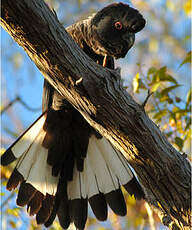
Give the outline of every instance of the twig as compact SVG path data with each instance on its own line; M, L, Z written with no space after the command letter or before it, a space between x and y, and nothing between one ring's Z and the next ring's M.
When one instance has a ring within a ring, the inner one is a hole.
M16 96L17 97L10 102L3 108L1 109L0 113L1 115L11 107L15 102L19 102L28 110L34 112L41 110L41 108L32 108L25 103L21 98L22 97Z
M16 98L12 100L12 101L7 104L7 106L3 107L0 112L1 115L7 110L16 102L18 101L18 97L16 97Z
M39 111L42 109L40 108L33 108L29 106L18 96L18 101L28 110L34 112Z
M80 85L78 84L82 83L83 79L82 77L78 79L75 83L75 85Z
M141 105L143 108L143 110L145 106L148 101L149 97L154 93L149 91L151 90L148 90L148 94L145 100Z

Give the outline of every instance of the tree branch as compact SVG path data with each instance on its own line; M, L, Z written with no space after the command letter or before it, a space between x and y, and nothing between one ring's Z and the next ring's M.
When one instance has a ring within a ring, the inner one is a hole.
M132 98L121 86L118 73L98 65L89 58L75 43L67 33L54 14L42 0L2 0L1 5L1 25L15 40L18 44L22 46L29 56L34 62L44 76L60 93L65 98L81 113L88 122L104 136L108 138L114 146L122 152L136 172L140 180L147 192L147 201L166 213L173 219L180 229L189 229L190 223L190 164L182 155L173 148L158 128L149 118L144 111L142 106L136 103Z

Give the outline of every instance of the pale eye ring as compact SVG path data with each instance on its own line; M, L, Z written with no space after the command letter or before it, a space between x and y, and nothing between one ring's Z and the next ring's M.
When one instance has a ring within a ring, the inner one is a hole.
M121 22L119 21L117 21L117 23L116 21L114 25L117 30L121 30L123 26Z

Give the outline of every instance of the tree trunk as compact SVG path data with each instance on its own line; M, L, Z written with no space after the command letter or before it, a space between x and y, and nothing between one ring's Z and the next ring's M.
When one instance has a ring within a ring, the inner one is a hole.
M54 13L50 10L43 0L1 0L1 25L27 53L39 69L45 78L71 103L98 132L107 137L114 146L122 152L136 172L140 181L144 187L147 196L146 200L160 211L163 216L163 223L173 229L189 229L190 223L190 169L190 165L186 158L174 149L159 129L149 118L145 112L143 106L136 103L133 99L121 86L120 81L120 77L116 71L113 71L96 64L80 49L66 32ZM169 221L164 221L167 216Z

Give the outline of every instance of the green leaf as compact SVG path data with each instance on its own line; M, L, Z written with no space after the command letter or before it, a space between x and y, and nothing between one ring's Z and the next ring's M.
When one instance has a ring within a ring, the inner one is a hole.
M133 79L133 84L132 82L133 86L133 92L137 93L136 92L138 93L139 89L139 82L140 76L138 72Z
M179 109L179 110L175 112L177 113L181 113L179 114L186 115L189 111L190 113L190 110L184 109Z
M159 75L157 71L154 75L153 73L152 81L152 85L153 84L157 82L159 82Z
M142 89L147 89L145 85L142 80L143 79L139 79L139 88Z
M166 73L167 69L167 68L168 67L165 66L161 67L158 71L158 72L160 75L164 75Z
M163 76L167 74L165 73L167 68L168 67L164 66L162 67L158 70L156 72L153 76L152 82L158 82L162 79L165 77Z
M173 134L173 131L172 131L165 133L166 136L169 137Z
M183 139L182 139L179 137L175 137L175 143L179 148L179 150L182 150L183 146Z
M179 67L180 67L186 63L191 63L191 57L192 51L189 51L186 56L182 63L181 63Z
M154 119L159 120L164 116L168 115L167 114L167 110L162 110L160 111L153 116Z
M7 184L7 180L3 180L5 181L1 181L1 184L4 186L8 185Z
M10 224L12 228L17 228L17 226L15 222L11 220L10 219L9 224Z
M162 83L161 82L157 82L153 84L151 88L151 92L153 92L157 91L157 90Z
M166 75L166 67L162 67L158 72L157 75L159 76L157 77L158 81L163 81Z
M160 81L165 81L172 82L176 84L177 84L177 80L173 77L170 75L166 74L164 75L160 75Z
M0 156L7 150L3 148L2 148L0 148Z
M12 215L18 217L19 215L20 208L19 210L19 208L16 208L12 209L7 209L6 212L7 214Z
M191 15L192 10L191 7L192 9L191 4L191 0L187 0L184 4L183 6L184 10L184 11L186 14L186 15L190 17Z
M191 36L190 35L186 35L183 39L184 43L185 42L191 39Z
M148 76L157 72L157 69L154 67L150 67L147 74Z
M171 91L183 85L177 84L176 85L168 87L162 90L161 93L162 95L166 95Z
M192 124L191 117L186 116L185 119L186 125L185 130L186 132L189 128L190 130L191 122Z
M0 105L0 115L4 109L4 105Z
M164 66L162 67L156 72L158 76L157 76L156 80L157 79L160 81L165 81L172 82L176 84L177 84L177 80L173 77L165 72L167 72L167 68L168 67Z
M139 93L139 89L146 89L146 87L141 78L140 77L139 73L137 73L134 78L133 81L132 85L133 83L133 89L134 93Z
M191 103L191 98L192 92L192 88L190 88L187 94L187 98L186 107Z
M160 100L160 102L164 102L169 100L170 99L168 95L164 95L160 94L162 96L159 96Z

